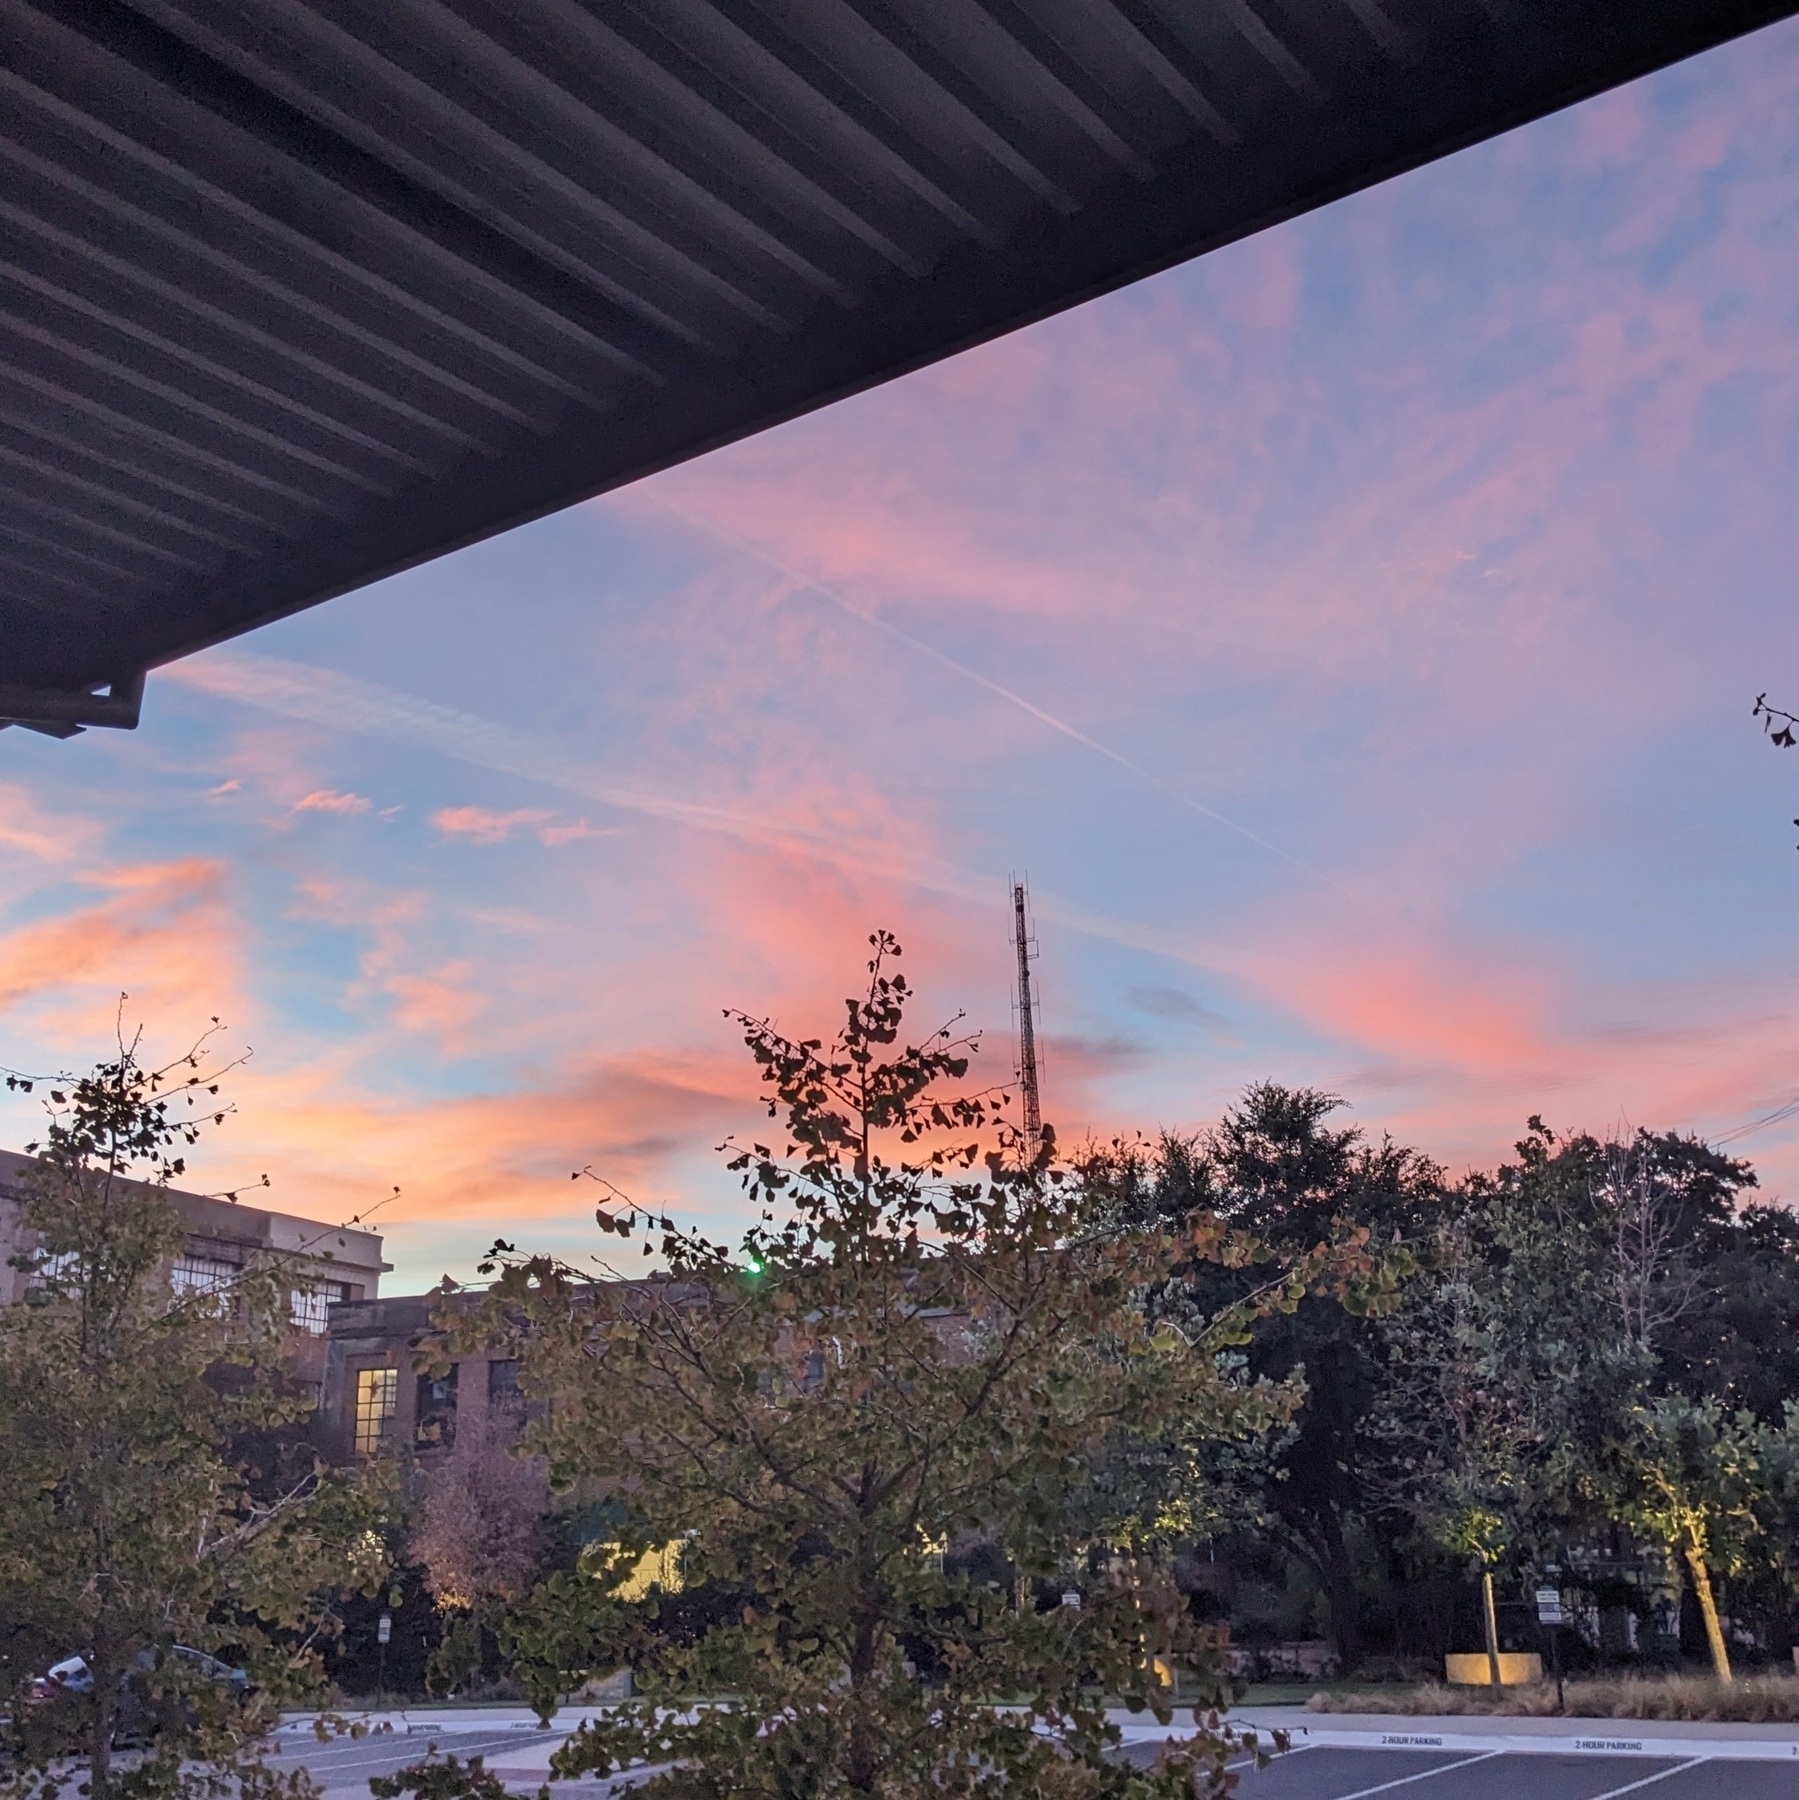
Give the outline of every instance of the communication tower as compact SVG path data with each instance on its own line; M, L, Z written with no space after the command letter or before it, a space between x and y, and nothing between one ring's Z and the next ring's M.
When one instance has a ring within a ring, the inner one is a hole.
M1016 878L1012 884L1013 922L1012 936L1017 958L1019 1037L1018 1077L1022 1104L1023 1146L1027 1156L1034 1157L1038 1149L1042 1126L1031 968L1037 945L1029 927L1026 884Z

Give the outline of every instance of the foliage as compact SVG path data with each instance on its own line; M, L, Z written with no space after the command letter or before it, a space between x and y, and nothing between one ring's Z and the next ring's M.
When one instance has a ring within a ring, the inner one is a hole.
M0 1310L0 1661L11 1697L10 1756L0 1762L0 1790L52 1792L56 1758L85 1752L92 1795L272 1791L279 1783L256 1758L271 1700L303 1683L316 1666L315 1646L334 1628L334 1596L379 1574L366 1558L382 1498L377 1489L322 1472L298 1436L312 1399L286 1373L283 1358L291 1277L274 1266L247 1269L226 1289L180 1292L167 1276L183 1232L166 1190L203 1123L226 1112L203 1042L169 1068L146 1068L132 1042L86 1077L50 1089L48 1130L18 1204L21 1249L13 1263L31 1282L22 1302ZM93 1677L89 1695L27 1705L29 1677L70 1652L85 1656ZM248 1666L263 1696L245 1701L171 1650L180 1644ZM112 1764L115 1732L147 1720L158 1727L149 1755L127 1771Z
M501 1778L486 1767L484 1757L474 1755L465 1763L452 1752L440 1758L432 1756L388 1776L372 1776L368 1783L375 1800L400 1800L409 1793L419 1800L511 1800L511 1793ZM548 1787L539 1788L536 1800L547 1800Z
M1382 1373L1368 1421L1369 1438L1380 1446L1366 1485L1394 1515L1408 1517L1444 1548L1490 1572L1533 1537L1561 1482L1559 1425L1563 1411L1543 1377L1565 1380L1573 1373L1552 1362L1547 1369L1524 1341L1543 1321L1519 1309L1508 1272L1524 1266L1510 1248L1520 1238L1519 1222L1505 1204L1465 1193L1448 1197L1425 1252L1426 1274L1408 1287L1382 1335Z
M1778 1419L1784 1332L1760 1333L1770 1319L1793 1321L1792 1219L1738 1200L1755 1179L1747 1167L1686 1136L1644 1132L1606 1143L1583 1134L1561 1140L1535 1117L1512 1165L1470 1179L1448 1197L1424 1278L1410 1287L1388 1327L1389 1358L1372 1427L1393 1452L1386 1465L1392 1507L1494 1567L1542 1568L1616 1520L1665 1553L1674 1598L1686 1579L1702 1614L1715 1614L1707 1558L1666 1487L1701 1478L1735 1483L1736 1500L1697 1519L1706 1542L1718 1547L1724 1517L1735 1517L1723 1572L1744 1575L1768 1546L1753 1528L1752 1493L1768 1498L1754 1448L1779 1430L1745 1403L1752 1399ZM1471 1523L1485 1518L1486 1554L1468 1538Z
M1794 734L1794 726L1799 725L1799 716L1780 708L1769 705L1765 692L1757 696L1751 715L1762 720L1765 734L1776 747L1793 747L1799 740Z
M1159 1328L1138 1302L1183 1263L1250 1269L1265 1247L1202 1217L1177 1230L1123 1231L1055 1161L1052 1131L1026 1156L997 1095L967 1082L974 1041L947 1027L918 1044L902 1043L908 987L884 933L834 1040L794 1040L767 1021L736 1014L787 1146L727 1146L760 1219L738 1254L630 1209L600 1209L604 1230L656 1234L667 1271L638 1282L592 1282L554 1261L505 1254L484 1326L512 1343L543 1416L533 1432L558 1488L612 1496L621 1514L614 1541L592 1547L580 1575L547 1581L509 1623L510 1642L545 1704L585 1678L629 1662L644 1700L584 1729L556 1759L560 1775L651 1763L650 1795L953 1795L1004 1786L1043 1796L1171 1796L1222 1783L1223 1739L1204 1730L1151 1771L1108 1759L1107 1695L1170 1718L1157 1666L1184 1665L1200 1685L1203 1713L1227 1697L1214 1646L1145 1544L1113 1554L1091 1536L1090 1471L1121 1433L1150 1444L1262 1429L1291 1406L1288 1391L1249 1376L1235 1355L1261 1316L1297 1306L1314 1285L1347 1295L1380 1274L1364 1240L1313 1246L1190 1331ZM686 1592L625 1599L625 1581L645 1552L676 1545ZM443 1357L470 1338L447 1315Z
M458 1430L449 1454L423 1477L423 1491L409 1546L442 1618L443 1636L429 1666L433 1689L454 1693L483 1668L493 1617L532 1586L549 1548L548 1486L542 1462L520 1453L513 1421L489 1415Z
M1213 1130L1193 1137L1164 1136L1147 1162L1112 1151L1087 1170L1124 1226L1163 1231L1198 1213L1254 1243L1263 1259L1313 1256L1322 1244L1355 1240L1374 1279L1305 1293L1294 1306L1265 1310L1245 1341L1250 1376L1304 1395L1287 1430L1254 1457L1235 1456L1221 1471L1219 1527L1253 1519L1252 1530L1314 1570L1327 1602L1339 1658L1352 1665L1360 1650L1357 1549L1362 1523L1379 1510L1380 1483L1369 1459L1382 1448L1367 1426L1385 1373L1383 1319L1418 1266L1417 1251L1436 1221L1442 1174L1428 1158L1387 1138L1370 1144L1358 1128L1327 1123L1343 1102L1328 1093L1265 1082L1253 1085ZM1147 1299L1152 1318L1186 1329L1251 1296L1261 1277L1256 1263L1189 1257Z
M1684 1566L1701 1604L1717 1677L1727 1683L1733 1676L1713 1594L1713 1572L1736 1573L1748 1559L1749 1540L1760 1530L1754 1502L1760 1490L1759 1426L1750 1414L1729 1417L1714 1399L1692 1401L1683 1396L1663 1396L1633 1412L1616 1502L1619 1515L1636 1530L1663 1546L1675 1568Z

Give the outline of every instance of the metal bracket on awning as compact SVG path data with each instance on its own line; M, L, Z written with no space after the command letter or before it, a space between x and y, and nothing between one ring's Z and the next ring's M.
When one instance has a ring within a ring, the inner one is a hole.
M36 688L22 684L0 683L0 729L13 724L57 738L69 738L92 726L130 730L138 726L146 676L143 671L78 690Z

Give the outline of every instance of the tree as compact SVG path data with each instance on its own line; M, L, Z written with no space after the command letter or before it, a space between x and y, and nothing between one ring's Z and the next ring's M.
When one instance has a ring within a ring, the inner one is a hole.
M1374 1461L1368 1489L1417 1521L1445 1548L1476 1563L1480 1574L1483 1630L1491 1685L1497 1695L1502 1675L1493 1580L1540 1501L1543 1466L1552 1448L1545 1436L1540 1391L1530 1383L1530 1363L1517 1355L1518 1320L1507 1303L1502 1263L1487 1253L1505 1226L1489 1212L1470 1213L1465 1192L1450 1198L1423 1261L1423 1273L1408 1286L1384 1333L1381 1378L1369 1422L1369 1434L1387 1453Z
M312 1647L333 1627L333 1597L379 1575L366 1559L381 1496L374 1489L325 1472L292 1440L312 1401L286 1373L282 1356L292 1275L273 1265L246 1270L228 1289L181 1293L168 1279L183 1234L165 1187L185 1167L178 1150L228 1111L202 1045L168 1068L145 1068L133 1042L87 1077L50 1089L48 1128L20 1205L27 1248L14 1261L33 1282L22 1303L0 1311L0 1660L13 1703L0 1787L19 1793L57 1791L56 1758L84 1753L92 1800L188 1790L258 1794L295 1786L265 1769L256 1748L270 1717L261 1703L244 1703L170 1653L178 1644L244 1661L271 1696L292 1689L309 1671ZM23 1693L32 1671L73 1650L85 1655L93 1680L85 1701L29 1707ZM111 1755L124 1700L143 1707L165 1727L140 1767L118 1772ZM260 1468L243 1449L252 1440L263 1448ZM286 1439L284 1466L266 1457Z
M994 1095L966 1084L974 1042L948 1028L899 1048L909 990L891 937L876 935L866 983L829 1045L735 1013L787 1146L728 1146L760 1219L737 1254L632 1209L600 1208L603 1229L658 1237L667 1272L639 1282L595 1282L553 1261L503 1252L486 1326L504 1331L543 1414L533 1433L558 1487L610 1495L619 1513L614 1541L589 1551L583 1576L548 1581L514 1617L510 1635L544 1705L588 1675L631 1662L646 1702L586 1727L556 1760L562 1775L650 1762L650 1796L949 1796L996 1788L1052 1797L1191 1795L1196 1774L1222 1784L1222 1738L1204 1733L1152 1771L1111 1760L1106 1694L1169 1719L1157 1660L1188 1664L1208 1705L1226 1698L1214 1648L1157 1569L1107 1558L1078 1522L1094 1459L1121 1428L1152 1440L1217 1429L1280 1398L1232 1366L1226 1353L1264 1308L1296 1304L1309 1282L1364 1276L1361 1246L1285 1268L1268 1290L1191 1336L1152 1328L1135 1299L1186 1253L1230 1261L1252 1249L1204 1220L1188 1235L1110 1230L1054 1161L1053 1131L1027 1156ZM667 1590L624 1599L625 1576L660 1549L714 1602L675 1630Z
M1260 1317L1247 1348L1249 1370L1259 1379L1303 1384L1303 1402L1261 1488L1264 1530L1314 1572L1328 1604L1332 1637L1342 1666L1353 1667L1362 1649L1356 1537L1379 1500L1371 1493L1369 1456L1380 1447L1366 1429L1383 1378L1381 1316L1416 1263L1412 1251L1435 1227L1442 1174L1428 1158L1387 1138L1371 1145L1358 1128L1326 1123L1343 1102L1315 1089L1254 1083L1213 1130L1191 1138L1163 1137L1149 1182L1133 1204L1138 1216L1166 1227L1196 1212L1213 1217L1278 1259L1313 1255L1318 1247L1357 1232L1384 1272L1381 1283L1312 1290L1293 1309L1273 1309ZM1243 1300L1260 1278L1256 1266L1191 1263L1152 1300L1154 1315L1176 1324Z
M1467 1436L1478 1462L1507 1461L1509 1502L1496 1506L1514 1553L1543 1562L1554 1542L1620 1522L1665 1553L1671 1582L1690 1586L1720 1675L1729 1669L1715 1590L1718 1577L1756 1578L1777 1612L1788 1589L1781 1531L1765 1523L1776 1503L1767 1472L1779 1463L1783 1405L1794 1388L1791 1329L1799 1299L1799 1229L1785 1210L1742 1203L1756 1178L1748 1166L1687 1135L1643 1131L1610 1140L1556 1134L1534 1116L1513 1164L1469 1178L1450 1209L1466 1252L1440 1254L1395 1321L1401 1330L1435 1308L1438 1349L1419 1342L1396 1362L1384 1404L1414 1441L1427 1441L1456 1410L1443 1392L1460 1364L1444 1325L1457 1293L1486 1350L1476 1361L1482 1426Z
M497 1612L530 1589L548 1548L549 1489L541 1461L521 1454L514 1422L489 1413L478 1425L460 1428L448 1457L425 1477L422 1501L411 1539L412 1556L425 1570L426 1583L444 1623L444 1637L432 1660L432 1679L453 1691L480 1670L489 1623Z
M1713 1569L1735 1571L1746 1561L1747 1541L1758 1532L1757 1502L1762 1499L1761 1458L1762 1427L1747 1413L1731 1417L1713 1400L1692 1401L1680 1396L1666 1396L1636 1410L1618 1498L1621 1517L1663 1547L1676 1567L1685 1567L1699 1601L1715 1674L1722 1683L1732 1681L1732 1669L1714 1592Z

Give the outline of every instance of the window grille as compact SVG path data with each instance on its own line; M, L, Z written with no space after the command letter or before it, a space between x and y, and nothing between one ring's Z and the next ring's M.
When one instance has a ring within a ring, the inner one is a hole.
M82 1253L78 1250L71 1250L44 1257L33 1269L30 1278L30 1286L41 1286L48 1282L78 1279L82 1271Z
M496 1359L488 1362L488 1403L490 1411L509 1412L523 1411L524 1398L519 1385L517 1359Z
M238 1265L220 1259L189 1252L176 1257L170 1272L170 1286L178 1297L201 1295L224 1296L240 1274Z
M396 1408L397 1396L397 1371L391 1368L366 1368L357 1372L355 1394L354 1447L358 1454L373 1455L383 1449Z
M292 1289L290 1296L290 1314L293 1325L311 1335L322 1335L327 1331L329 1307L349 1300L348 1284L331 1281L309 1281L305 1287Z

